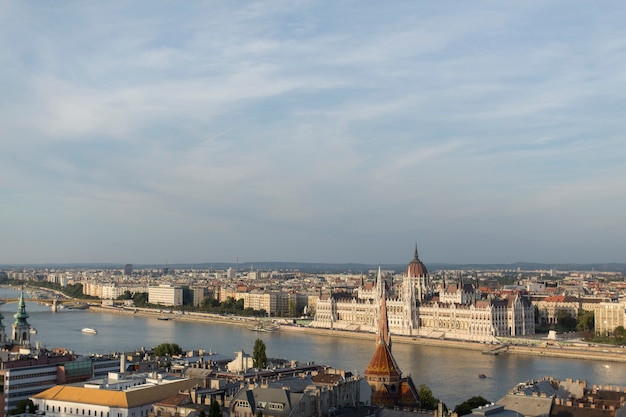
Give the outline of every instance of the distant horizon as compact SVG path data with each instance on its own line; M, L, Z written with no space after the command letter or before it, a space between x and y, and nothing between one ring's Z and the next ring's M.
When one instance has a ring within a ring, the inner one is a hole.
M43 268L50 267L54 268L73 267L105 267L113 269L123 269L126 264L130 264L135 268L167 268L204 267L233 267L238 266L237 270L245 272L247 267L256 265L267 266L289 265L342 267L340 266L361 266L374 269L380 266L384 269L386 267L405 267L409 262L370 263L352 262L312 262L290 261L259 261L219 262L196 262L166 263L100 262L69 262L47 263L0 263L0 269L12 267L39 267ZM479 266L488 269L498 267L518 267L523 265L527 266L544 267L549 270L559 266L592 268L596 266L609 266L618 267L617 271L604 271L608 272L626 272L626 262L591 262L583 263L561 262L546 263L540 262L519 261L508 263L465 263L443 262L423 262L427 266L439 268L444 267L464 267Z

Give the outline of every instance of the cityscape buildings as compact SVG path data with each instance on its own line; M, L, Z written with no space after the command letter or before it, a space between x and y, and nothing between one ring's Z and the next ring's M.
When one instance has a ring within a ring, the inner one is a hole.
M14 410L20 402L27 400L33 395L59 384L69 383L88 379L119 368L120 361L119 357L101 356L97 358L87 357L80 358L66 350L62 349L48 350L38 346L32 346L30 342L30 336L33 329L27 320L29 316L26 309L23 293L21 291L12 327L12 337L8 339L0 314L0 417L4 417Z
M29 345L30 325L22 292L18 301L12 329L21 341L17 344L11 337L4 346L3 358L12 359L2 363L3 388L15 406L19 399L30 398L37 404L40 413L59 416L76 415L116 417L119 412L122 416L149 417L174 415L187 416L209 407L208 398L219 400L223 412L242 417L250 415L251 410L267 415L297 415L303 417L320 417L334 414L341 408L365 407L369 405L408 410L419 408L419 396L412 379L403 375L392 351L388 301L396 296L389 297L386 291L394 285L390 280L383 280L379 307L375 351L361 378L352 372L335 371L322 367L289 367L291 378L272 370L256 370L243 352L234 360L239 366L228 370L227 365L234 362L220 359L220 371L213 367L213 360L194 360L192 356L183 357L170 370L171 375L135 372L133 377L125 376L125 360L103 358L104 369L92 358L80 358L63 351L42 353ZM509 396L493 404L474 410L475 415L503 416L512 412L531 416L530 410L540 410L539 415L553 417L624 417L623 388L598 386L589 389L581 382L558 381L551 379L549 383L528 382L523 386L534 387L522 390L517 387L512 400ZM161 391L159 395L135 394L149 386L179 380L194 380L193 386L172 392ZM124 393L117 398L90 394L93 388ZM443 298L459 300L458 286ZM569 299L550 298L546 303L573 302ZM375 285L369 289L363 284L363 293L375 294ZM204 380L190 376L205 371ZM243 384L227 385L232 380L238 380ZM135 405L119 407L120 401ZM556 387L552 393L543 385ZM42 373L50 375L44 384ZM40 393L33 393L47 387L52 388ZM377 417L385 414L375 410ZM425 284L421 292L427 293ZM35 360L44 357L46 362ZM288 393L278 393L277 388Z
M496 297L483 297L479 287L462 281L448 282L444 278L438 287L433 285L426 267L419 258L416 246L413 260L409 263L399 283L389 282L391 293L387 305L387 314L389 321L389 329L392 334L485 342L496 342L498 336L522 336L535 334L535 318L534 309L527 295L520 291L515 291ZM379 268L379 272L372 286L362 280L355 297L339 298L331 294L320 298L316 304L314 321L311 325L315 327L374 332L380 317L379 309L387 283L384 279Z

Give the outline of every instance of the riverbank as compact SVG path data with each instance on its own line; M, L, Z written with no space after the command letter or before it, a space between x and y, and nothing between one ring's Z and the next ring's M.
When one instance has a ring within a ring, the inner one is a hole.
M569 345L565 342L540 345L530 345L526 339L504 344L487 344L454 340L392 335L394 342L446 348L480 351L484 353L502 355L511 354L598 361L626 363L626 349L620 347L606 346L585 346ZM139 309L99 306L90 306L89 311L102 313L155 318L163 320L169 320L219 324L231 326L238 326L250 328L259 322L258 318L231 316L223 316L215 314L185 313L173 313L147 309ZM316 328L294 325L281 325L280 331L367 340L375 340L376 334L370 333Z

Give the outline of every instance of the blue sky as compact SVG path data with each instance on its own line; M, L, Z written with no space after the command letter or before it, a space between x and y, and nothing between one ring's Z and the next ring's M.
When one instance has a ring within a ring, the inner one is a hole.
M4 0L0 9L0 263L94 262L147 263L275 261L401 263L411 260L415 241L424 262L626 262L626 7L623 2L563 1L486 2L270 1L263 2L81 1L33 2Z

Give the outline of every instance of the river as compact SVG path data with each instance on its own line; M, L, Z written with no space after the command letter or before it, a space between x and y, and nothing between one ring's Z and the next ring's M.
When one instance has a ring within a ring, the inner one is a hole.
M87 310L63 310L53 313L49 306L26 302L26 309L30 316L28 322L38 330L30 339L49 348L64 347L79 354L104 353L136 350L142 347L151 348L163 342L174 342L186 350L203 349L234 357L234 352L241 350L251 354L255 341L258 337L266 343L267 356L328 365L362 374L374 351L374 341L289 332L258 333L250 331L245 327L171 320L163 321L152 318L99 313ZM435 396L451 407L475 395L481 395L491 401L496 401L519 382L546 376L561 378L585 379L591 384L625 385L626 363L620 363L504 354L496 356L483 354L479 351L393 343L393 353L404 375L411 375L416 385L427 384ZM0 306L4 318L2 322L9 334L17 304L10 303ZM15 297L18 292L1 287L0 297ZM88 335L81 332L83 326L97 329L97 335ZM478 374L485 374L487 378L478 378Z

